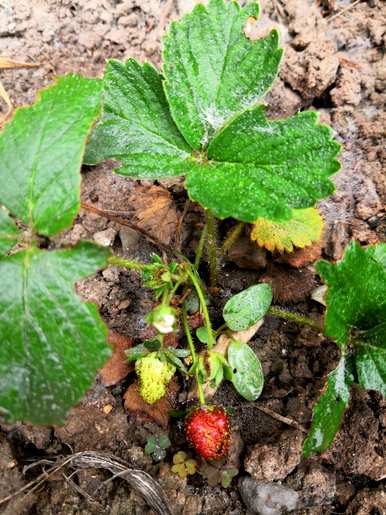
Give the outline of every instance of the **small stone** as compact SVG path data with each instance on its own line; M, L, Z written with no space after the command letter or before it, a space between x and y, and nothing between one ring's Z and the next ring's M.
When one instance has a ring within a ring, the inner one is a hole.
M282 485L270 482L258 482L249 477L242 477L239 481L238 485L241 496L245 504L250 512L257 515L280 515L285 512L293 511L297 508L299 497L297 492L289 488Z
M127 16L121 16L118 21L118 24L124 27L135 27L137 26L139 22L139 18L137 14L133 13Z
M112 245L114 241L117 231L111 227L107 229L102 231L96 232L94 235L94 241L100 245L104 247L108 247Z
M98 46L98 44L100 41L100 35L94 31L84 31L86 32L82 32L79 36L79 44L91 50L92 49Z
M107 33L105 37L112 42L118 44L124 45L127 43L127 39L128 35L127 31L123 29L113 28Z
M299 431L292 429L281 432L277 439L270 442L259 442L254 446L245 459L245 470L252 475L254 479L271 481L285 479L295 468L300 463L302 456L303 437Z
M103 412L107 415L113 410L113 406L110 404L106 404L108 405L103 406Z

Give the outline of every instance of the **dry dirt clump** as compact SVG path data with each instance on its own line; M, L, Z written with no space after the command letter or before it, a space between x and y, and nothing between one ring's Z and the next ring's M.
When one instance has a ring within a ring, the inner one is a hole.
M22 486L32 475L23 476L22 467L35 461L83 450L109 452L152 474L163 487L176 515L215 514L242 515L253 509L253 492L260 492L260 506L266 491L297 499L281 506L297 506L301 513L330 515L337 513L362 515L386 513L384 486L386 446L386 403L375 394L354 392L351 406L333 447L323 455L304 462L301 455L302 433L256 409L225 384L216 394L216 400L235 409L234 421L245 445L240 461L241 482L234 481L229 489L209 485L200 475L184 481L171 474L169 465L173 452L185 448L177 425L165 413L166 408L147 412L139 400L131 373L118 357L103 386L99 381L80 404L71 411L64 426L52 428L37 428L21 424L0 426L0 499ZM386 238L384 151L386 86L386 4L380 0L361 1L261 0L262 15L257 30L263 33L273 27L280 28L285 55L281 72L266 100L271 117L286 117L302 109L316 109L324 122L331 124L343 146L341 171L335 176L336 193L318 205L325 220L324 248L313 248L314 255L338 260L351 237L366 245ZM161 59L160 37L166 25L196 5L193 0L0 0L0 55L20 61L41 63L37 69L0 70L0 79L15 106L32 102L36 91L50 83L55 76L73 71L92 76L101 75L106 59L133 57L159 66ZM186 196L178 180L155 185L131 180L111 173L113 162L93 168L84 167L81 201L99 209L119 212L130 224L104 218L84 208L71 229L55 239L56 244L72 245L85 238L113 248L127 259L148 260L151 252L167 252L168 245L180 244L186 253L194 249L203 213L193 205L184 213ZM258 403L307 427L313 407L336 356L335 346L314 332L268 317L251 344L263 365L266 384ZM254 283L262 274L276 286L276 299L316 319L321 316L319 307L308 298L317 280L307 251L272 264L272 255L251 247L246 233L231 250L219 278L221 290L210 306L212 318L221 325L221 307L230 295ZM8 513L70 514L75 513L151 513L140 497L120 482L101 483L109 477L99 470L79 471L73 478L75 486L58 474L38 494L29 496L22 505L8 504ZM111 267L77 285L82 298L97 303L110 330L129 338L124 345L152 337L145 319L154 302L150 292L141 288L138 273ZM165 464L158 465L142 452L148 436L162 434L170 429L173 446ZM155 231L150 241L132 225L149 229L156 217L163 222L161 231ZM173 408L183 397L184 385L174 386L166 405ZM292 288L286 288L281 277L291 271L294 278Z

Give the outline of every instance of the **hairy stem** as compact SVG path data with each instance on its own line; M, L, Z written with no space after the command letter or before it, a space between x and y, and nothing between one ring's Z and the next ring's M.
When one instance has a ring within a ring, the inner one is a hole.
M203 251L207 237L207 225L205 225L201 233L199 242L196 250L195 257L195 261L194 265L196 269L198 269L201 261Z
M296 322L303 325L307 325L312 328L319 332L323 331L322 327L315 321L311 318L300 315L272 306L268 309L268 314L270 314L282 318L292 321Z
M138 271L140 272L144 270L145 264L134 260L127 260L123 258L113 255L108 258L108 263L111 265L119 266L120 267Z
M207 242L207 247L209 264L210 276L210 284L213 288L217 283L217 241L216 226L216 222L215 218L213 214L210 210L205 210L207 233L208 233Z
M227 236L224 242L223 241L222 250L223 254L225 254L233 245L239 236L242 232L245 226L245 222L240 222L232 228L227 235Z
M197 293L200 303L201 308L204 318L204 324L207 330L208 334L208 341L207 345L209 350L212 349L215 344L211 323L203 291L201 287L200 282L196 275L193 271L188 271L188 274Z
M193 364L196 364L198 358L191 333L188 323L186 306L185 307L185 302L182 307L183 321L184 330L187 338L189 348L191 353ZM196 366L195 376L199 401L201 406L203 406L206 404L203 390L201 382L199 380L199 376L198 369Z

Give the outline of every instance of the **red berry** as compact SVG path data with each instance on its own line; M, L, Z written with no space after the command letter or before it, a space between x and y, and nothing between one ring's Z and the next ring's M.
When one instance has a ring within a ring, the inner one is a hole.
M222 407L214 406L198 407L189 414L185 422L185 430L187 439L194 448L196 452L206 460L219 460L223 458L227 455L229 449L230 431L230 425L229 418L225 411Z

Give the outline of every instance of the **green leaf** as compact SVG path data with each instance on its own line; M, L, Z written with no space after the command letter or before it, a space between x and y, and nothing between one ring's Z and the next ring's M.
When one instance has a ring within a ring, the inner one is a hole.
M59 78L55 85L42 91L34 106L18 108L11 122L6 125L0 136L0 175L1 179L0 202L16 216L36 232L48 236L52 236L61 230L70 226L80 207L80 170L87 136L100 111L100 102L101 84L99 80L83 78L75 75Z
M272 301L272 290L270 285L266 283L262 283L257 285L252 286L230 298L225 305L223 311L223 316L229 328L234 331L241 331L250 327L263 317L268 310Z
M386 244L382 244L364 249L357 242L353 241L347 246L343 259L335 264L331 264L325 261L319 261L316 266L318 272L328 286L327 299L327 310L325 318L325 334L335 339L339 345L348 343L353 331L368 331L386 322L386 270L382 263L382 257Z
M386 398L386 321L364 333L356 343L356 365L359 383L363 388L368 389L377 390Z
M248 222L253 222L260 217L274 220L291 219L293 208L306 208L314 205L317 200L334 192L334 186L328 177L339 169L339 163L335 158L341 146L331 138L331 129L317 123L318 117L315 112L305 112L285 120L267 120L264 113L265 106L258 106L243 113L222 130L211 143L208 149L208 162L198 165L191 165L186 184L191 198L212 211L219 218L233 217Z
M171 446L171 443L169 438L167 434L161 434L159 438L159 444L161 448L166 449Z
M191 150L179 132L171 117L162 86L162 78L152 65L146 63L141 66L132 58L125 63L113 60L108 61L104 78L104 111L102 119L93 132L86 151L85 162L89 164L95 164L107 159L117 159L121 164L119 174L142 178L158 178L184 174L185 162L190 155Z
M289 221L275 222L263 218L259 218L254 222L251 233L251 240L255 241L261 247L263 247L272 252L276 251L283 252L293 252L294 247L301 248L311 245L312 242L318 241L321 237L323 226L323 220L316 208L307 208L305 209L296 209L292 210L292 217Z
M18 237L19 231L14 222L10 217L6 209L0 206L0 256L6 253L16 244Z
M140 359L147 355L150 352L143 343L141 343L131 348L126 350L125 353L128 360L129 361L135 361Z
M345 409L348 404L350 396L350 387L353 382L353 377L351 371L351 364L343 355L337 367L337 368L329 374L325 389L314 408L312 424L310 431L304 443L303 453L307 457L316 452L322 452L329 448L333 441L336 434L340 427Z
M158 444L157 440L155 436L152 435L148 437L146 445L144 449L144 453L148 455L151 455L157 449L158 445Z
M249 401L254 401L259 397L263 389L264 383L264 377L261 364L257 357L251 348L245 343L240 342L233 339L228 348L228 361L230 366L233 370L232 383L239 394Z
M196 329L196 335L198 339L201 343L208 343L208 338L209 340L207 328L204 326L202 326Z
M235 2L226 3L222 0L210 0L207 8L200 4L190 13L177 22L172 23L169 31L164 40L164 60L165 90L174 119L185 138L194 149L199 149L212 139L213 135L235 115L256 104L265 94L276 77L282 53L278 46L279 39L277 31L272 31L266 38L252 41L245 36L244 27L249 17L259 17L259 8L257 2L252 2L243 9Z
M67 410L76 403L92 384L97 369L101 367L112 352L106 342L107 331L99 316L95 305L83 303L75 293L74 282L82 277L89 275L107 264L108 251L89 243L84 243L70 249L47 252L33 247L0 259L0 383L0 407L10 421L27 420L35 424L45 424L62 423Z
M172 351L169 348L162 351L168 362L170 363L178 369L187 374L188 372L184 364L180 358Z
M147 340L143 342L144 347L150 352L154 351L158 351L161 347L161 342L157 339L153 339L151 340Z

